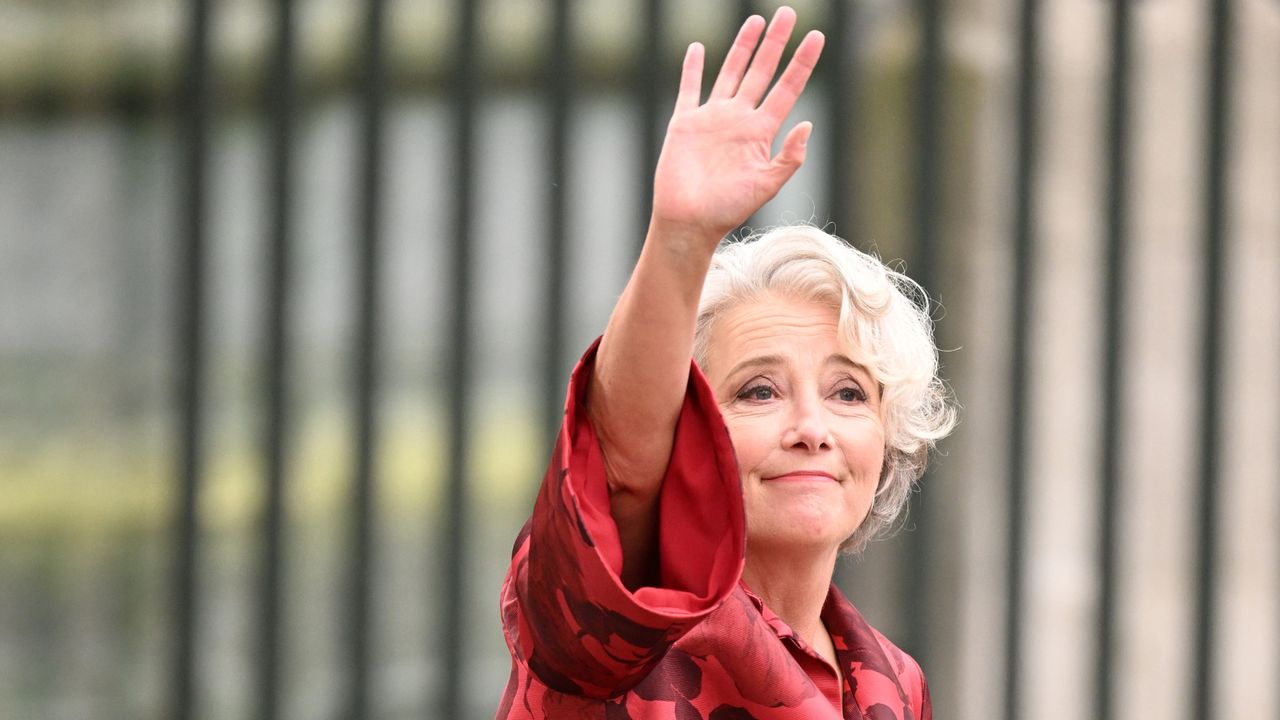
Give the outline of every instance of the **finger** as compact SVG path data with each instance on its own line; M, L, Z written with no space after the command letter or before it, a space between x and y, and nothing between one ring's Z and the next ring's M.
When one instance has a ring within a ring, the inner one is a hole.
M805 121L793 127L784 140L780 152L773 159L770 164L769 173L775 185L775 191L788 181L804 162L807 152L807 143L812 131L812 123Z
M705 51L701 43L693 42L688 48L683 63L681 79L676 104L676 110L696 108L700 104L703 63Z
M812 74L825 43L825 38L821 32L815 30L808 33L797 48L790 62L777 82L765 98L759 109L780 126L799 98Z
M781 57L795 24L796 18L794 11L790 7L782 6L775 14L735 96L744 99L754 105L758 103L763 96L777 69Z
M732 97L737 91L756 45L765 26L765 20L760 15L752 15L743 24L729 52L726 56L709 97L722 99Z

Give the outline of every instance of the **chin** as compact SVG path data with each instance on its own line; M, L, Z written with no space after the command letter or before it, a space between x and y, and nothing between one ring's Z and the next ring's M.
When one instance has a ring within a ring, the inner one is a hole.
M843 527L836 527L829 517L791 517L774 519L762 527L752 529L752 523L748 522L748 544L775 546L789 546L797 548L811 548L819 553L833 548L837 548L848 536Z

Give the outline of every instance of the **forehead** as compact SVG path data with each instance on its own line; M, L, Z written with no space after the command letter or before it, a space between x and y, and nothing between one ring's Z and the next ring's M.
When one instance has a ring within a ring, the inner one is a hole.
M787 356L799 354L816 354L824 358L834 354L855 357L839 330L838 310L833 305L769 294L759 298L736 304L717 318L711 330L708 346L708 370L713 374L725 372L736 363L754 356Z

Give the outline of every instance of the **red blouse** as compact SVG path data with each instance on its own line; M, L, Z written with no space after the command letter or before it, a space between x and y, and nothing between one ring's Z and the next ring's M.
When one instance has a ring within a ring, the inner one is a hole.
M801 718L866 718L872 720L932 720L929 694L922 672L914 660L870 626L833 584L821 617L834 642L844 682L843 696L834 670L741 582L746 527L735 455L711 389L697 367L693 366L659 503L659 586L628 591L620 581L621 549L610 507L600 448L582 406L596 349L593 345L573 372L560 436L529 522L519 535L501 597L502 626L513 659L512 670L496 719L533 718L727 720Z

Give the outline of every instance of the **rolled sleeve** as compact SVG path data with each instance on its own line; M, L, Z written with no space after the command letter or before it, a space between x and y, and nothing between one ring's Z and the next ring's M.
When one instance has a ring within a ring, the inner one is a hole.
M658 502L658 586L628 590L620 580L622 553L617 528L610 514L609 493L600 446L581 402L590 380L598 340L577 364L571 379L563 424L529 523L518 539L502 596L504 631L517 667L530 673L549 690L594 698L613 697L640 682L674 642L716 609L733 592L742 572L745 542L745 524L737 466L729 436L710 387L692 362L689 383L676 428L672 453Z

